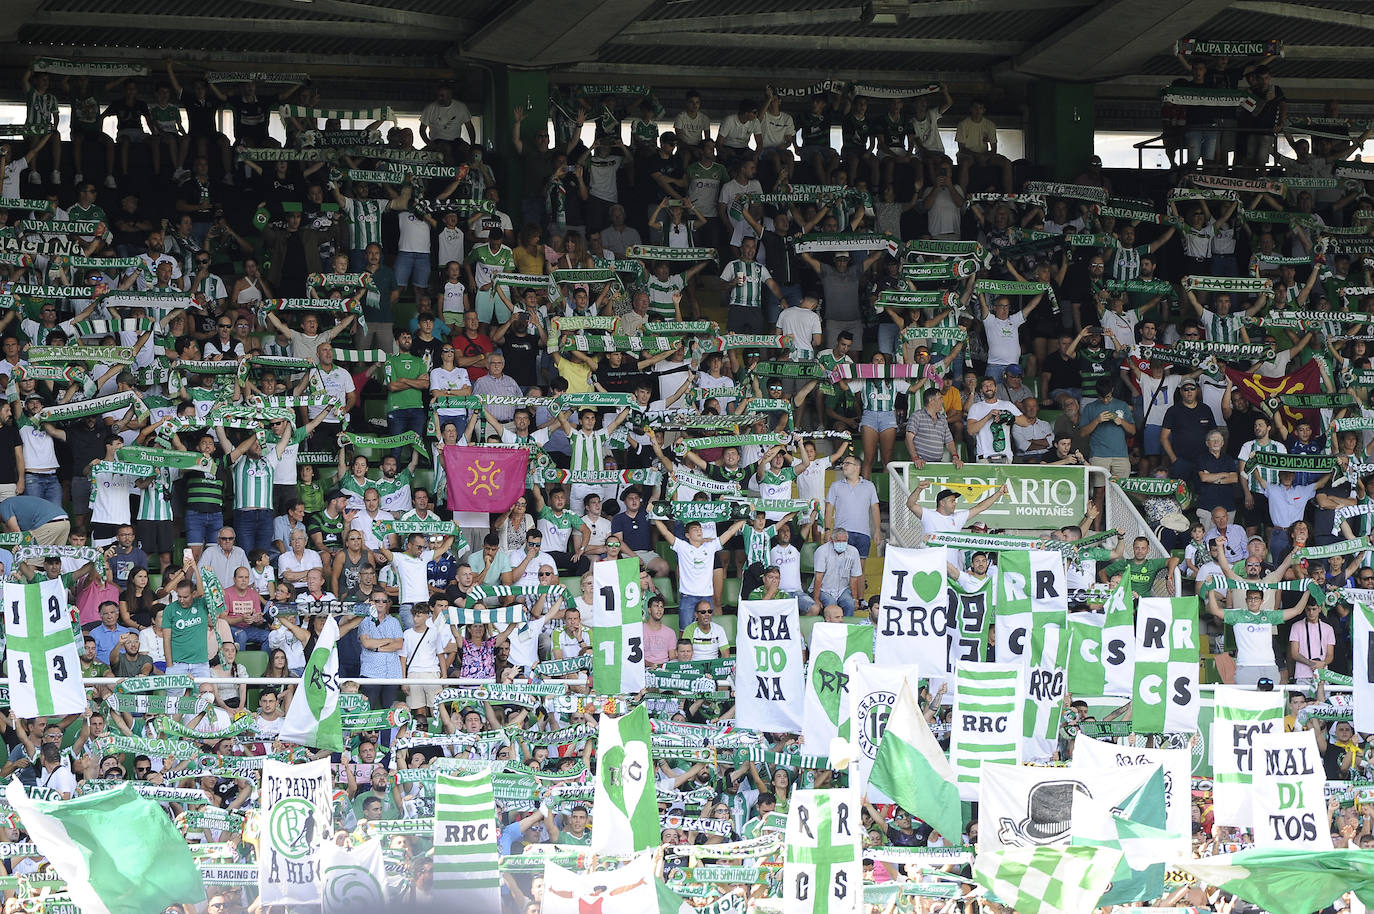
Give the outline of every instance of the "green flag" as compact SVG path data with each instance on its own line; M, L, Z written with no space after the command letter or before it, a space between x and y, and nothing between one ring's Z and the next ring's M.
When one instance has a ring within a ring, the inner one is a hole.
M656 876L655 881L658 903L658 914L691 914L695 910L675 891L660 878Z
M289 707L279 736L281 740L336 752L343 751L342 724L339 706L338 660L336 646L339 626L332 615L326 621L302 674L299 694Z
M1121 823L1137 824L1160 830L1164 837L1164 847L1168 846L1169 835L1164 830L1166 815L1164 773L1162 766L1156 766L1145 782L1112 811L1112 822L1093 824L1106 824L1102 841L1096 835L1086 836L1071 832L1070 843L1076 846L1100 846L1120 849L1124 852ZM1164 867L1162 863L1153 863L1137 867L1124 855L1116 868L1110 883L1098 904L1105 905L1152 900L1163 894ZM1126 834L1127 840L1143 841L1139 832Z
M1346 891L1352 892L1366 905L1374 905L1374 856L1363 850L1346 849L1322 851L1253 848L1235 853L1196 859L1177 859L1174 865L1209 883L1276 914L1311 914L1330 905Z
M618 718L605 714L600 719L597 743L597 777L594 788L593 817L596 824L592 838L592 850L597 853L627 854L657 847L661 842L657 795L650 744L650 726L646 708L641 704L628 714Z
M908 684L903 682L876 754L869 780L907 811L928 824L952 844L960 843L962 832L962 810L954 772L929 727Z
M1011 847L979 853L974 863L973 878L995 898L1020 914L1081 914L1092 911L1105 890L1122 855L1120 850L1104 847L1046 846L1042 847Z
M207 898L202 878L184 838L158 804L137 794L132 783L63 801L31 801L16 777L6 788L6 798L19 814L33 842L67 883L73 901L83 914L147 914L175 904L198 904Z

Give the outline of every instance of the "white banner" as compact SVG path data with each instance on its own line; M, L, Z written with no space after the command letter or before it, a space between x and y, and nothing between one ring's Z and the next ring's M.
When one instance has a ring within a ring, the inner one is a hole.
M742 600L739 605L738 640L738 656L736 664L736 724L761 731L801 733L802 728L804 677L803 645L796 599L759 601ZM829 751L828 746L817 751Z
M73 632L73 619L68 607L66 587L60 579L43 579L30 584L9 581L4 584L4 629L10 701L15 717L26 719L55 715L82 714L88 703L83 687L77 642Z
M1166 827L1172 840L1175 856L1187 856L1190 852L1191 828L1191 778L1192 760L1190 751L1185 749L1140 748L1113 744L1081 734L1075 739L1072 767L1088 769L1150 767L1158 765L1163 769L1165 785Z
M1374 648L1374 607L1357 601L1353 606L1353 667L1354 727L1357 732L1364 733L1374 732Z
M978 801L982 764L986 762L1019 764L1021 760L1021 717L1024 698L1024 670L1019 663L964 664L955 671L955 689L950 746L950 760L956 775L961 801Z
M884 792L869 784L869 774L903 679L909 684L914 695L919 693L918 667L914 665L891 666L871 664L856 656L847 666L852 699L851 734L857 749L857 763L859 775L859 789L866 792L871 803L891 802Z
M381 842L378 838L372 838L355 847L349 846L341 847L331 840L323 846L321 856L323 879L323 914L377 914L387 902L387 882Z
M259 829L259 891L263 904L321 904L321 847L332 838L332 784L330 760L326 758L309 763L292 765L269 759L264 762L259 803L263 812Z
M862 832L860 795L858 789L798 790L793 793L787 819L783 876L783 914L858 914L862 907L863 873L860 839Z
M1138 733L1196 733L1201 702L1198 685L1199 667L1199 650L1197 634L1198 602L1195 598L1141 598L1137 606L1136 633L1135 681L1133 692L1132 729Z
M1141 787L1154 771L1153 766L1124 770L1086 767L1056 768L997 764L984 767L979 797L979 853L1010 847L1065 845L1070 843L1077 806L1082 802L1096 814L1112 809ZM1106 824L1111 827L1109 811Z
M1213 772L1213 808L1217 824L1230 827L1249 828L1254 817L1253 811L1255 756L1252 740L1256 735L1283 731L1284 692L1262 692L1234 686L1217 685L1214 692L1214 716L1211 724L1208 742Z
M1333 849L1324 790L1325 772L1313 731L1299 731L1291 733L1279 732L1259 734L1253 739L1255 754L1254 817L1253 829L1256 847L1278 847L1318 851Z
M1048 762L1054 758L1058 750L1058 738L1066 687L1069 643L1070 639L1067 625L1037 624L1032 637L1026 672L1027 692L1023 715L1023 760L1030 762Z
M828 753L830 743L837 735L852 739L851 720L852 677L846 669L851 656L871 663L873 652L873 629L871 625L818 622L813 627L809 638L807 674L803 716L803 742L808 748L820 753Z
M947 550L943 547L915 549L888 546L885 555L879 608L876 616L875 660L881 665L914 663L930 678L932 692L948 677L948 636L954 625L949 609L950 597L947 591Z
M998 663L1029 659L1031 648L1031 634L1041 618L1054 618L1060 626L1066 625L1067 607L1067 579L1062 556L1055 551L1033 550L1025 552L1003 552L998 556L997 593L995 604L995 644Z

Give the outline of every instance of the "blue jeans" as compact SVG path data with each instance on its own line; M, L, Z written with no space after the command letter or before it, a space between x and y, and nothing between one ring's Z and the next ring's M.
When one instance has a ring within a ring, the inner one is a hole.
M898 339L898 329L895 323L883 323L878 325L878 351L891 355L895 355Z
M1186 130L1185 135L1185 142L1190 164L1197 162L1201 159L1208 160L1214 159L1216 155L1219 136L1219 132L1215 129L1204 129Z
M695 608L702 601L710 602L714 610L716 607L713 595L692 595L680 593L679 618L680 623L679 631L684 633L695 618Z
M272 509L234 509L234 526L238 542L246 554L260 548L266 551L272 547L274 515Z
M845 617L853 616L856 609L856 604L850 592L845 591L838 594L828 594L824 592L821 593L821 602L822 608L833 603L841 607Z
M397 288L404 288L412 283L418 288L429 286L430 258L428 253L408 252L402 251L397 253L393 268L396 278Z
M208 545L216 542L218 531L223 525L223 517L221 512L205 512L188 509L186 518L187 530L187 545Z
M171 675L187 674L198 680L209 679L212 675L209 663L169 662L166 666L166 674ZM175 697L180 697L187 692L183 689L168 689L166 693Z
M848 534L848 541L850 545L854 546L862 558L868 558L871 544L871 535L849 531Z
M798 604L799 613L803 615L809 614L810 610L817 605L814 600L809 594L801 591L796 592L783 592L787 596L793 597L797 600Z
M989 362L986 366L985 372L986 376L996 381L1000 381L1003 375L1011 365L1007 364L997 364Z
M40 474L25 472L25 495L40 497L60 506L62 502L62 494L61 485L56 473L46 474ZM84 510L86 506L79 506Z
M269 642L269 633L267 629L254 626L239 626L231 625L230 628L233 639L237 646L239 651L247 650L250 643L259 645L262 649L266 650Z
M406 408L392 411L388 415L388 434L393 436L413 430L423 440L426 432L425 428L427 418L424 408ZM392 454L399 463L407 449L402 447L392 449Z

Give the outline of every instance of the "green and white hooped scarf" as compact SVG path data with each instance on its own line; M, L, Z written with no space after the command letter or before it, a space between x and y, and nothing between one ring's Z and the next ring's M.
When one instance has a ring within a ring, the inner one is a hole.
M516 597L537 597L541 595L548 595L552 598L560 598L570 606L574 598L567 588L561 585L496 585L484 584L473 588L467 596L465 606L470 608L487 601Z
M73 61L50 57L39 57L32 62L31 69L36 73L45 73L61 75L80 75L106 77L110 78L128 76L140 77L148 75L149 70L146 66L113 62Z
M631 245L626 247L626 257L669 262L696 262L706 260L715 260L718 256L716 248L702 247L692 247L680 248L658 245Z
M242 71L207 71L204 77L207 83L253 82L269 84L278 84L297 85L305 83L309 78L307 73L277 73Z
M1183 277L1182 286L1188 290L1252 293L1272 293L1273 283L1271 279L1263 278L1207 276L1190 276Z
M85 401L56 405L44 408L37 413L35 418L37 422L56 422L93 415L102 415L133 407L140 416L147 416L150 412L135 392L125 391Z
M309 120L340 120L395 121L395 115L390 107L346 109L333 109L317 108L295 105L282 105L278 110L279 115L284 119L288 117Z

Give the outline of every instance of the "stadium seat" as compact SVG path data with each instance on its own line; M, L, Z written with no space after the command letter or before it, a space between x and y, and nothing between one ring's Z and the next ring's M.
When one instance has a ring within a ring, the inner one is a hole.
M726 616L718 615L714 619L725 630L732 652L736 644L737 627L738 617L733 615Z
M270 655L268 651L254 650L245 650L238 653L237 662L243 665L249 677L260 677L265 673Z
M810 574L814 572L814 559L815 553L820 544L814 543L807 543L802 545L800 559L800 572L804 574Z
M559 581L572 594L574 599L581 595L581 579L577 576L571 576L567 577L560 577Z
M815 624L821 620L820 615L802 615L800 618L800 628L804 642L809 646L812 630Z
M880 501L884 503L888 502L890 495L890 482L888 474L875 469L871 476L871 482L873 483Z
M742 582L739 578L726 578L723 587L722 600L725 606L730 607L737 607L740 599Z
M664 598L665 606L671 608L677 605L678 599L673 580L669 578L654 578L652 581Z

